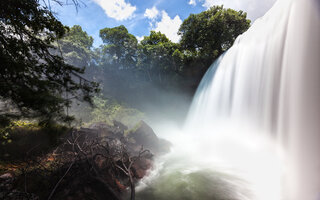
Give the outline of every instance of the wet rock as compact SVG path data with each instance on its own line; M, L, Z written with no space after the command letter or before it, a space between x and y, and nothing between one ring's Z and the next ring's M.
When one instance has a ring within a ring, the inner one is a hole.
M151 127L147 125L144 121L140 121L136 126L136 127L129 131L128 136L127 134L128 140L131 144L130 148L131 147L133 151L137 151L141 149L142 145L144 149L148 149L149 150L155 154L161 154L168 153L170 150L170 146L171 146L170 142L167 141L163 139L158 138Z
M141 179L147 174L148 170L152 168L152 163L153 163L151 159L147 158L143 158L138 160L133 164L132 169L133 167L134 176L135 178L140 179Z

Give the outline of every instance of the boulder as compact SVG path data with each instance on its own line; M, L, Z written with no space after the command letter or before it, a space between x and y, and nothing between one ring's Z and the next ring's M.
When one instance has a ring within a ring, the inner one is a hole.
M109 125L103 122L94 123L89 126L88 132L95 130L99 133L100 136L105 136L113 138L120 138L124 136L124 132L129 128L127 126L120 122L115 120L113 120L113 125ZM84 129L83 127L82 129Z
M141 149L141 145L145 149L147 149L151 151L151 152L155 154L159 154L168 153L170 150L170 146L171 146L170 142L167 141L163 139L158 138L151 127L143 121L140 121L133 129L128 132L127 136L128 140L131 144L131 149L133 149L133 151L137 151Z
M80 131L82 131L82 130L87 133L95 132L101 136L105 136L109 137L114 135L115 134L113 130L112 131L112 127L107 124L103 122L97 122L99 123L94 123L89 126L89 128L85 129L87 128L81 128Z

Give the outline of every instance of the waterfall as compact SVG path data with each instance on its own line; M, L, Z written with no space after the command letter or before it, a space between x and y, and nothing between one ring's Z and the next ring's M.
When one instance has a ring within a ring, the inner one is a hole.
M249 30L237 38L233 46L214 63L203 78L194 98L186 123L185 129L194 138L193 142L201 138L207 142L206 150L232 167L237 168L240 162L249 162L251 166L243 165L238 169L249 170L248 174L257 169L257 173L253 173L250 180L257 181L258 186L258 199L263 199L273 200L277 199L292 200L316 200L320 193L320 0L278 0L266 15L255 21ZM277 184L275 179L279 179L281 187L267 190ZM276 171L280 173L273 178L269 179ZM271 171L273 166L277 166L277 170ZM265 156L266 151L271 152L269 156ZM267 144L260 141L271 141ZM278 159L282 164L278 166Z

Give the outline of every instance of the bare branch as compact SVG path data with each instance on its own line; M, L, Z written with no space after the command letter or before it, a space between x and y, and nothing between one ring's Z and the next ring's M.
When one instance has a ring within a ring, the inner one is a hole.
M51 199L55 191L63 179L68 173L73 165L74 165L75 161L73 161L70 165L66 172L65 173L60 179L57 183L52 191L49 196L48 199L49 200Z

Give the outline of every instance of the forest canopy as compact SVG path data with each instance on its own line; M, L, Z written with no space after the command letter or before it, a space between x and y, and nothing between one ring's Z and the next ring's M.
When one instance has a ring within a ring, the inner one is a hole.
M135 106L146 98L155 97L152 101L156 101L159 90L163 90L182 93L192 96L202 77L210 66L219 56L230 48L237 37L249 28L251 21L247 19L246 13L242 11L237 11L230 9L226 9L222 6L214 6L208 10L197 14L191 14L187 19L183 21L178 33L182 39L177 43L172 42L166 35L160 32L152 31L139 42L123 25L111 28L107 27L100 30L100 37L104 43L99 47L91 49L91 53L86 54L91 56L89 67L87 69L90 78L101 82L103 94L110 96ZM75 35L84 35L83 40L88 40L86 34L78 33ZM78 55L83 58L81 51L79 47ZM77 64L76 60L70 64ZM71 30L76 29L73 26ZM82 48L86 48L83 44Z
M199 83L200 79L213 61L230 47L238 36L249 28L251 22L246 17L246 13L216 6L198 14L191 14L182 24L179 30L180 42L176 43L169 40L166 35L160 32L151 31L149 36L145 36L142 41L138 42L135 36L129 33L126 27L122 25L117 27L100 29L100 34L103 44L97 48L93 48L93 39L78 25L71 27L66 27L55 18L48 7L40 5L38 0L13 0L0 2L0 57L1 61L0 76L0 99L2 103L10 103L10 108L1 112L1 120L5 122L14 118L37 118L45 121L56 120L64 121L71 119L66 111L71 105L73 100L92 102L92 98L98 90L97 82L101 83L102 95L136 106L139 101L147 96L156 98L155 89L177 91L192 94Z

